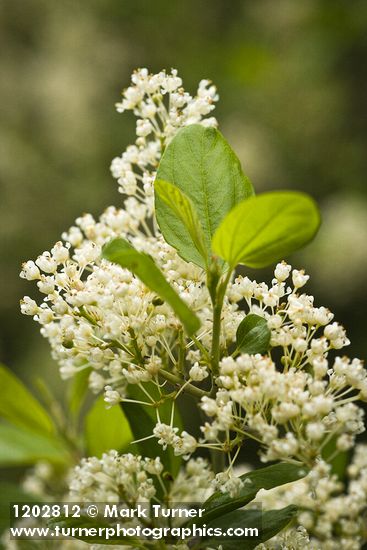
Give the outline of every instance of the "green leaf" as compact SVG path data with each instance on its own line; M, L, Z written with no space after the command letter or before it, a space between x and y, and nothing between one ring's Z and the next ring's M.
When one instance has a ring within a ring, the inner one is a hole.
M308 243L315 236L320 224L320 215L316 204L311 197L303 193L290 191L276 191L249 198L238 205L227 215L215 233L213 240L213 251L226 261L232 269L239 263L256 268L263 267L285 257Z
M205 237L198 215L192 202L177 186L163 180L156 179L155 184L155 190L161 201L171 209L175 216L166 220L168 226L171 221L170 231L166 239L168 243L176 247L180 256L184 258L187 256L187 247L185 241L182 240L181 223L185 226L193 244L199 254L204 261L206 267L208 263L208 252L206 248ZM167 239L171 239L172 233L176 238L172 243Z
M215 231L224 217L235 205L253 194L253 189L250 182L243 173L238 159L227 142L218 130L214 128L206 128L201 125L190 125L185 128L181 129L166 148L158 168L157 180L163 180L173 184L189 198L200 220L204 235L207 256L211 257L211 242ZM172 208L156 192L155 202L157 221L164 237L168 243L175 247L183 258L205 268L205 261L198 249L187 226Z
M50 436L50 437L18 427L8 424L0 424L0 467L11 466L29 465L41 460L46 460L55 463L64 463L68 458L67 451L59 440Z
M240 476L244 484L238 495L233 498L227 493L217 492L213 495L201 506L206 509L201 518L195 518L195 523L203 524L243 506L253 500L260 489L271 489L278 486L298 480L305 476L308 472L307 468L302 467L286 463L279 463L244 474Z
M92 369L91 367L87 367L80 371L74 375L69 390L68 400L71 413L77 417L82 407L86 397L88 390L88 379Z
M88 456L94 456L101 457L103 453L111 449L120 451L126 448L132 439L132 435L129 424L121 408L117 406L107 409L103 396L99 396L96 400L86 416L85 423L85 434Z
M149 255L140 252L134 249L130 243L122 238L118 238L111 241L104 246L102 254L104 258L121 266L128 269L133 273L149 288L156 293L171 306L182 323L189 335L191 335L197 331L200 326L200 322L197 316L195 315L167 281L162 273Z
M153 420L146 407L137 403L122 403L121 406L128 420L134 439L139 441L134 446L142 456L151 458L160 457L162 462L169 471L170 468L170 463L168 454L157 441L155 438L145 439L151 435L157 421Z
M243 353L252 354L256 354L258 353L263 354L267 352L270 343L271 333L268 327L267 322L264 318L255 314L248 314L241 322L237 328L236 339L237 349Z
M135 440L144 439L152 434L153 430L157 423L157 413L155 407L128 402L120 404L128 420ZM172 447L168 447L165 451L156 438L151 438L139 442L136 445L138 452L143 456L154 458L159 456L166 470L175 478L180 468L182 460L182 456L175 456ZM167 399L160 404L158 408L159 416L162 423L170 424L172 405L172 400ZM145 394L137 385L129 385L128 390L129 397L138 401L148 401ZM158 403L161 399L154 384L144 384L145 388ZM180 433L183 428L181 418L176 405L173 420L174 426L179 428Z
M217 519L213 523L208 525L208 527L219 528L224 532L231 528L250 528L258 530L259 536L255 536L243 538L235 537L231 539L218 537L207 540L202 548L206 548L212 544L219 545L221 543L223 550L238 550L239 547L242 550L252 550L258 545L270 539L286 527L290 523L297 513L297 506L290 505L282 509L266 511L256 509L242 510L238 510Z
M351 456L351 451L337 451L337 436L334 436L323 448L321 453L324 460L330 464L331 468L331 473L336 475L340 481L344 481L347 473L347 468L350 461Z
M0 364L0 417L20 427L27 428L40 433L50 433L54 432L54 427L51 418L43 407L24 385L9 369Z

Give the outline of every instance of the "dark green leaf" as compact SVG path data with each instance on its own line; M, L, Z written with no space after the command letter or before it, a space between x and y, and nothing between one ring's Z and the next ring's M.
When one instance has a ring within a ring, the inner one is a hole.
M92 369L91 367L87 367L75 374L72 380L72 383L69 390L69 407L72 414L76 416L78 415L82 407L86 397L88 390L88 379Z
M341 451L337 452L336 441L337 443L337 436L335 436L322 448L322 455L323 459L329 463L331 467L331 472L337 476L339 480L343 481L345 479L347 471L347 467L350 461L350 451Z
M157 415L155 407L147 406L129 402L121 405L127 418L135 440L143 439L152 434L153 430L157 423ZM182 460L182 457L174 455L173 449L169 446L165 451L155 437L135 444L140 455L152 458L159 456L166 470L174 477L178 474ZM161 423L170 424L172 405L172 400L165 400L158 408ZM134 385L129 385L129 396L134 399L140 401L147 401L146 396L138 386ZM160 396L156 394L158 389L152 384L144 385L155 400L160 401ZM174 416L174 426L179 428L182 432L182 422L176 406Z
M197 331L200 326L200 322L197 316L195 315L167 281L162 273L149 255L137 251L125 240L120 237L109 242L103 249L103 257L110 261L118 264L123 267L128 269L133 273L149 288L156 293L171 306L182 323L189 335L191 335Z
M278 486L295 481L305 476L309 472L306 468L286 463L279 463L247 473L241 476L244 484L239 494L233 498L227 493L217 492L213 495L201 506L206 509L201 518L195 518L195 523L207 523L215 518L219 517L245 505L254 499L260 489L271 489Z
M0 403L0 417L20 427L32 430L39 433L48 434L55 432L51 418L43 407L24 385L9 369L0 364L0 386L1 390Z
M262 354L266 353L269 347L271 333L268 327L267 322L265 319L255 314L248 314L241 322L237 328L236 339L237 349L243 353L252 354L258 353Z
M252 197L236 206L225 218L215 233L213 240L213 251L226 261L232 269L239 263L256 268L263 267L287 256L308 243L316 234L320 224L320 215L317 207L313 199L304 193L288 191L276 191Z
M204 261L204 265L208 265L208 253L206 248L205 237L201 224L194 206L192 202L177 186L163 180L156 179L155 184L155 191L161 201L170 208L176 217L167 219L165 224L171 228L165 237L168 243L177 248L179 255L185 259L187 256L187 251L186 240L182 241L181 224L185 226L190 237L193 245ZM174 239L171 238L174 234Z
M297 511L297 506L290 505L285 508L277 510L264 511L256 509L242 510L237 510L224 516L218 518L207 527L212 527L221 528L224 533L230 528L248 528L257 529L259 536L248 537L241 539L237 537L231 539L218 537L206 541L204 548L213 545L222 545L223 550L238 550L239 547L242 550L252 550L258 545L270 539L286 527L296 515Z
M129 423L120 407L116 406L107 409L103 396L99 396L86 416L85 423L85 433L88 455L101 457L103 453L111 449L120 451L124 450L132 439L132 434L130 428Z
M190 125L185 128L181 129L167 147L162 157L157 174L157 179L166 181L178 187L191 201L198 215L204 234L207 256L211 257L211 241L215 231L224 217L235 205L253 194L252 185L243 173L238 159L227 142L218 130L214 128L206 128L201 125ZM183 258L205 268L205 261L202 255L193 244L192 237L186 225L182 220L156 193L155 199L157 220L163 235L169 244L175 247Z
M46 460L55 463L65 462L68 458L67 452L60 441L55 438L30 431L8 424L0 424L0 466L4 467L7 466L30 465L40 460Z

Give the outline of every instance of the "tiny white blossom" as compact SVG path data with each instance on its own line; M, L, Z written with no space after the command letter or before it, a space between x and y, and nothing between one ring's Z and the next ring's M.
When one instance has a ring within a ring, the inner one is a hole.
M25 297L21 300L21 312L26 315L32 315L30 316L36 315L39 309L37 304L34 300L27 296L23 296Z
M307 282L309 279L309 275L306 275L304 271L302 270L298 270L294 269L292 272L292 278L293 284L295 288L300 288L304 286Z
M106 386L105 389L105 397L104 399L106 403L110 406L112 406L120 403L121 401L121 397L119 392L115 390L113 390L111 386Z
M189 373L190 378L194 381L199 382L203 380L208 377L209 373L207 367L203 366L201 366L196 362L190 370Z
M283 282L284 281L289 277L292 267L285 262L284 261L282 262L277 264L276 269L275 267L274 275L277 281Z
M36 264L32 261L31 260L26 262L22 264L22 270L20 274L20 277L29 280L36 280L40 278L40 271Z

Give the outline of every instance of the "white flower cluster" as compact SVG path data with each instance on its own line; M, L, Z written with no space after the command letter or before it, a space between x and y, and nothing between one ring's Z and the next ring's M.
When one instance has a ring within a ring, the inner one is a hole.
M153 435L158 438L158 442L165 450L170 444L173 448L176 456L184 455L184 457L188 457L197 449L197 443L196 439L185 431L181 432L181 436L177 435L178 428L159 422L158 421L153 431Z
M274 272L275 277L270 287L264 283L258 283L246 277L238 277L228 291L230 300L234 302L246 301L249 311L265 318L271 331L271 346L282 348L281 362L286 367L295 366L299 368L308 364L326 374L327 364L323 360L331 349L339 349L350 344L343 327L336 323L331 323L334 316L326 307L314 307L314 297L300 291L310 278L304 272L294 269L283 261L277 265ZM288 280L290 275L292 280L292 288Z
M70 476L70 491L67 501L125 503L130 507L135 504L154 503L161 502L162 506L173 507L178 504L198 502L203 502L213 494L212 482L214 475L207 461L202 458L190 459L179 472L174 480L169 482L165 485L163 466L159 458L152 459L130 454L119 455L117 451L113 450L103 454L102 458L90 457L82 460L79 465L75 467ZM182 541L175 544L165 544L166 550L189 550L189 546ZM137 518L123 520L126 527L136 525L141 521ZM161 526L164 519L160 518L156 520L150 518L153 523L157 522ZM182 521L178 518L173 519L173 525ZM160 500L159 490L163 490L163 500Z
M156 490L152 476L160 477L163 470L163 465L158 457L153 460L130 454L119 455L117 451L112 450L103 454L101 459L90 457L82 460L80 465L76 466L70 480L70 499L82 502L124 502L128 503L141 502L147 502L156 495Z
M144 458L140 456L129 454L119 455L117 451L112 450L102 455L101 459L94 457L83 459L80 464L76 467L71 475L70 488L70 500L81 502L106 502L145 503L157 497L157 490L154 479L158 480L159 485L163 485L162 475L163 465L158 457L154 459ZM209 497L212 491L211 486L213 475L207 462L201 458L189 460L172 483L165 497L166 503L192 502L201 501Z
M263 461L284 460L297 460L312 465L326 443L335 435L337 451L344 451L354 446L355 436L364 431L363 410L353 402L367 399L367 373L361 360L344 357L328 358L330 352L349 344L344 328L333 321L333 314L324 307L314 307L313 297L300 292L309 277L303 271L293 270L291 266L283 262L276 266L274 279L270 288L264 283L259 284L247 278L239 277L228 287L228 295L233 305L245 299L249 311L265 318L271 331L270 353L266 356L242 354L236 357L236 352L221 358L220 371L215 383L219 388L215 396L202 396L201 407L208 419L201 428L204 437L197 442L191 441L193 450L197 447L224 449L223 436L227 452L235 449L245 438L251 437L263 446L262 457ZM176 449L180 442L175 434L171 439L167 438L164 444L170 444ZM286 281L291 274L293 286L286 286ZM280 367L274 362L280 352Z
M37 258L24 263L20 277L34 281L45 298L40 306L26 295L20 304L22 313L33 317L42 327L41 332L50 342L54 359L60 364L62 377L67 378L86 368L91 368L90 387L95 393L105 389L106 401L112 405L119 402L124 395L126 384L137 384L155 377L162 363L162 357L167 355L167 362L172 359L176 343L182 333L181 325L169 307L162 302L128 271L101 259L101 248L110 238L121 237L129 239L136 248L151 255L180 295L201 317L202 331L198 338L204 346L210 344L211 322L210 301L202 271L180 259L175 250L165 243L157 228L153 229L149 221L152 211L152 186L158 161L165 146L180 127L195 123L216 125L215 119L201 119L213 109L217 96L215 87L205 80L200 82L197 94L194 98L182 89L182 82L174 69L169 75L163 72L153 76L144 68L133 73L131 86L124 93L124 99L117 107L119 112L131 108L138 117L136 145L127 148L122 157L113 161L112 170L128 197L124 202L124 209L109 207L97 221L88 213L76 220L76 224L63 234L63 240ZM224 337L228 342L234 339L238 315L232 315L232 306L227 302L225 306L226 318ZM203 371L194 368L190 375L193 380L203 379ZM193 352L188 342L188 353Z
M137 229L132 220L126 226L129 215L126 211L109 208L97 223L89 214L77 219L77 225L64 234L66 245L59 241L50 252L43 253L35 262L30 261L23 265L21 276L29 280L37 280L38 289L46 296L40 306L27 296L22 300L21 309L24 314L32 316L42 327L40 333L50 341L54 359L59 363L63 378L68 378L87 367L92 369L89 380L90 388L97 393L106 387L106 401L112 405L119 402L124 395L125 384L137 384L154 378L164 362L175 365L173 354L180 338L184 338L181 325L170 307L164 303L129 271L100 258L102 245L112 237L121 236L128 237L134 246L154 257L165 275L179 294L201 319L202 328L198 338L204 346L209 347L212 323L210 298L204 283L205 275L199 268L182 260L173 249L160 237L147 237ZM225 344L234 341L237 326L244 315L226 300L223 312L224 322L223 340ZM187 357L194 362L189 374L193 381L204 380L208 371L196 363L198 356L192 347L193 342L187 341Z
M206 442L219 443L221 433L235 432L237 436L252 437L264 446L262 457L264 461L296 459L311 465L331 436L337 436L337 450L343 451L353 447L355 436L364 430L363 410L352 402L359 398L359 380L355 381L351 376L339 376L340 370L353 373L361 369L361 362L351 362L345 358L337 358L324 379L310 372L292 367L283 372L279 372L270 357L241 355L236 360L230 357L221 360L219 382L223 389L218 392L215 398L203 397L201 406L208 417L213 417L213 421L205 425L203 429Z
M366 538L365 516L367 512L367 445L357 445L352 462L347 470L348 477L346 486L331 473L331 467L323 461L319 461L308 475L303 479L267 492L263 490L258 493L257 499L266 508L280 508L289 504L296 504L299 508L297 521L300 527L307 531L310 541L304 548L312 550L337 550L341 548L349 550L360 550ZM261 550L266 550L280 547L281 534L261 546Z
M22 312L33 316L42 326L41 332L50 342L54 357L60 364L62 377L67 378L83 369L91 367L90 386L95 391L101 391L106 385L110 403L118 402L123 392L114 395L111 391L122 390L127 383L138 383L149 380L161 367L163 350L173 349L181 327L171 309L161 301L127 270L100 259L102 244L111 237L124 235L123 228L117 226L120 211L109 211L97 223L88 215L76 221L85 234L80 233L80 241L74 244L74 255L69 257L69 247L58 243L49 254L45 253L37 259L35 263L28 262L23 268L22 276L29 278L32 269L32 278L37 278L39 290L46 295L41 307L26 296L21 305ZM151 239L138 235L130 238L136 247L142 249L160 259L161 267L183 297L196 309L205 310L204 304L209 308L209 300L197 269L193 266L184 263L162 239ZM62 248L66 255L60 261L55 254ZM149 357L146 361L136 361L137 349L140 357ZM48 270L42 274L38 267ZM77 231L71 230L66 238Z
M131 86L124 90L122 102L116 104L117 111L121 113L131 109L138 118L136 125L137 140L134 145L129 146L121 156L113 159L111 166L112 175L118 180L120 192L130 196L134 196L146 206L149 216L153 211L153 183L157 166L164 148L180 128L192 124L200 123L206 126L216 126L217 122L214 117L202 119L213 110L218 99L216 88L207 80L202 80L199 84L196 96L192 97L182 86L182 80L174 69L168 74L164 71L157 74L150 74L146 68L133 72Z

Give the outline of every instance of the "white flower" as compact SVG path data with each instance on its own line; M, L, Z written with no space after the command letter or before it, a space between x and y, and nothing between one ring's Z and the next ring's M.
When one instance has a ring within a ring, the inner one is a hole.
M69 251L68 247L64 246L62 242L58 241L51 250L52 257L57 263L58 264L66 262L69 258Z
M282 262L277 264L276 269L275 267L274 275L277 281L282 282L283 282L289 277L292 267L285 262L284 261Z
M163 423L157 423L153 431L153 435L158 438L158 443L163 446L163 449L166 449L168 445L173 445L176 440L176 434L178 430L177 426L174 428L170 426Z
M104 399L107 404L111 406L118 404L121 402L121 396L118 391L114 390L113 390L111 386L106 386L105 389L105 397Z
M20 277L28 280L36 280L40 278L40 271L39 269L34 262L30 260L22 264L22 270L20 274Z
M35 301L29 297L28 296L24 296L20 303L21 303L21 312L26 315L32 315L30 316L36 315L39 309Z
M151 123L148 119L140 119L138 120L137 121L136 132L137 136L147 137L153 130L153 127Z
M202 399L201 403L201 407L204 412L209 416L213 416L217 414L219 409L217 404L215 400L210 398L206 396L205 395Z
M198 444L195 438L189 434L185 431L183 431L180 436L176 436L173 441L174 455L184 455L187 457L194 452L197 448Z
M342 434L337 440L336 445L337 449L341 451L346 451L352 448L354 444L355 440L355 438L349 434Z
M318 441L322 438L325 432L325 426L320 422L311 422L307 424L306 431L307 435L311 440Z
M234 498L237 496L242 487L243 487L244 483L239 477L236 477L229 471L225 472L221 472L216 475L214 482L214 486L224 493L228 492L231 497Z
M207 367L203 366L201 366L196 362L190 370L189 373L191 380L198 382L200 382L209 376L209 373Z
M57 269L57 261L52 257L51 257L50 253L46 251L41 255L38 257L35 263L40 269L46 273L54 273Z
M300 288L304 286L307 282L309 279L309 275L305 274L304 270L296 270L295 268L292 272L292 281L295 288Z

